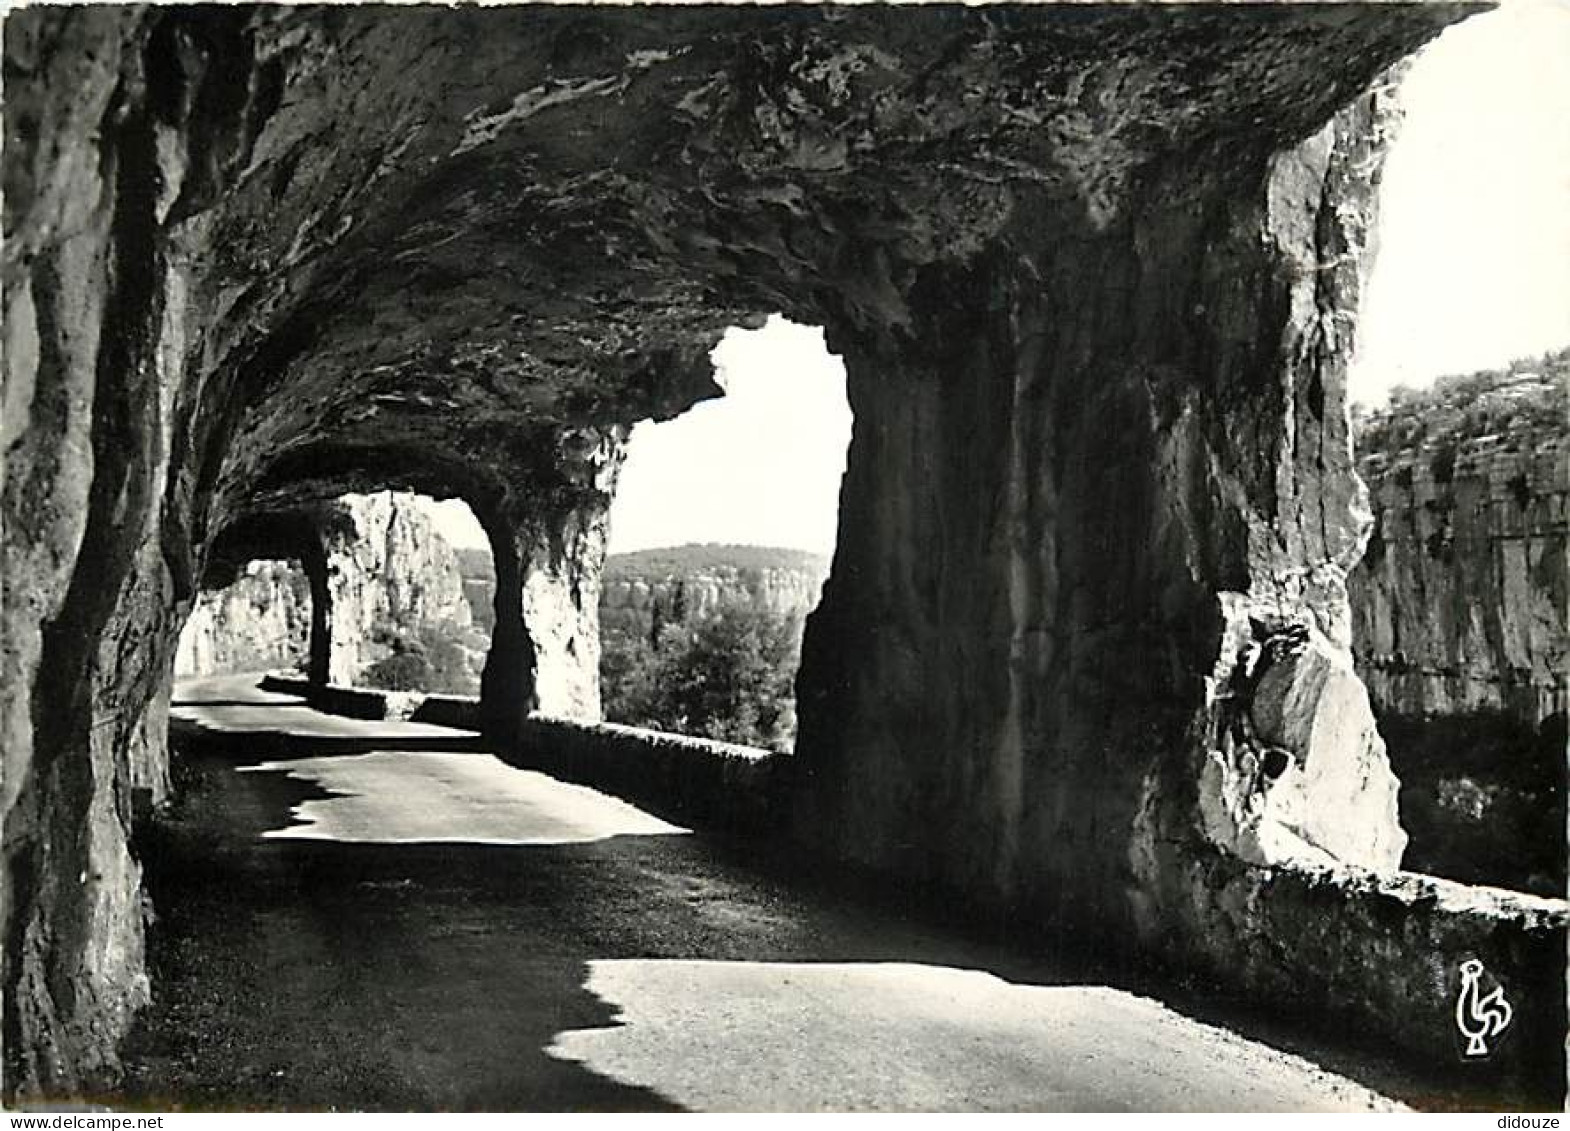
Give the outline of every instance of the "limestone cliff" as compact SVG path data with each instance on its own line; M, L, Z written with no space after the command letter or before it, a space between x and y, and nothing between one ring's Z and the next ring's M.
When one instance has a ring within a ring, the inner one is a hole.
M1566 881L1565 713L1570 672L1570 558L1567 554L1567 501L1570 497L1570 349L1506 369L1444 379L1428 392L1400 394L1389 407L1358 420L1358 466L1369 488L1374 524L1366 553L1348 580L1356 663L1372 697L1399 778L1402 818L1412 837L1406 866L1476 883L1561 895Z
M311 616L309 585L298 562L260 560L249 563L242 574L226 586L202 591L181 634L175 661L175 675L184 676L304 666L308 654Z
M663 623L701 617L728 605L748 605L787 617L802 617L817 604L828 569L827 558L802 551L748 546L694 545L608 555L599 587L599 618L602 631L648 636L656 619ZM474 624L488 631L494 619L495 580L487 550L461 550L460 566Z
M398 641L416 641L428 629L434 628L456 637L471 628L472 616L456 554L410 495L383 491L372 495L347 495L331 504L321 522L325 531L327 582L332 611L329 682L352 685L366 681L366 668L390 655Z
M1566 709L1570 675L1570 554L1567 550L1567 509L1570 505L1570 349L1536 363L1441 381L1432 392L1402 395L1390 408L1365 416L1357 430L1358 467L1369 489L1375 524L1364 558L1349 579L1355 655L1377 709L1405 716L1449 716L1482 710L1500 711L1532 727Z
M656 621L662 624L699 619L726 606L745 605L792 619L806 615L816 604L829 567L826 558L801 552L753 547L693 546L608 556L601 587L600 620L603 631L615 631L648 637Z

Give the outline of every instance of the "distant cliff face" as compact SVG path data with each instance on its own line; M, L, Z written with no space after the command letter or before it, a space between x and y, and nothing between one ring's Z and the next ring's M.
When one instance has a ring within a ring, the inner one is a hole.
M344 495L335 505L343 520L328 543L328 581L333 607L332 647L334 680L359 682L365 667L386 658L394 649L394 641L416 639L429 627L460 633L471 628L471 612L456 554L411 495L383 491L373 495Z
M304 572L297 562L265 560L251 562L234 582L225 588L201 592L179 641L174 671L179 676L303 666L307 651L311 616L308 585Z
M1499 711L1532 726L1566 709L1570 632L1567 628L1567 492L1570 488L1570 354L1569 350L1532 372L1482 374L1444 382L1431 393L1409 397L1361 422L1357 442L1360 471L1368 485L1376 523L1362 563L1349 577L1356 663L1378 710L1412 716L1449 716L1482 710Z
M387 492L372 495L345 495L329 506L322 536L331 629L330 680L339 683L358 683L366 679L366 669L435 630L480 650L485 639L469 640L472 617L456 555L410 495ZM292 666L302 662L308 650L312 610L308 581L296 563L260 561L250 563L230 585L202 592L180 638L175 674L191 675Z
M601 632L648 635L657 616L663 622L700 619L725 606L747 605L787 617L804 615L817 605L829 567L828 557L792 549L723 545L689 545L608 556L601 580L599 607ZM494 578L489 552L467 548L458 553L474 624L488 631L494 619Z
M602 583L600 613L602 632L650 633L656 623L699 620L726 606L746 605L787 617L803 616L817 604L828 569L828 558L797 551L754 547L690 546L617 555L608 559Z
M1375 523L1364 559L1348 578L1356 665L1370 693L1400 786L1401 820L1411 839L1403 866L1470 882L1562 895L1566 874L1565 710L1570 641L1567 619L1566 499L1570 476L1570 350L1532 367L1453 378L1361 421L1356 441L1361 473L1368 485Z

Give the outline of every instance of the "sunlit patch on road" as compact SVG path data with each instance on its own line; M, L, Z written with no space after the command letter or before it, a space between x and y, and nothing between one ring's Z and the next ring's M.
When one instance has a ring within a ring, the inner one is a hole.
M982 971L908 963L785 963L633 959L591 961L588 988L618 1011L618 1026L560 1032L547 1052L625 1084L649 1088L688 1108L700 1110L1155 1110L1360 1111L1397 1109L1392 1101L1300 1058L1181 1015L1152 1000L1104 986L1019 986Z
M540 773L514 768L488 753L398 750L271 761L239 768L241 772L279 772L317 787L332 796L307 800L293 808L291 825L262 833L265 839L296 839L370 843L455 842L496 845L553 845L587 843L617 836L686 834L689 830L665 822L629 804L586 787L561 782Z

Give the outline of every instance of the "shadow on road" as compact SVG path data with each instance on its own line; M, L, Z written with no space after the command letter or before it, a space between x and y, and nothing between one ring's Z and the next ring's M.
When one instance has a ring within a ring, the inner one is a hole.
M174 709L187 708L255 708L259 705L254 700L230 699L189 698L172 700L169 706ZM310 709L310 705L304 699L292 701L280 701L267 704L270 709L288 708L293 709Z
M822 868L786 844L675 835L617 836L574 844L378 843L269 839L263 834L290 825L302 804L335 796L288 771L288 762L389 751L486 752L483 740L462 733L339 737L277 731L221 731L179 721L171 727L180 802L143 827L138 846L158 921L150 932L150 964L157 996L126 1049L127 1082L117 1104L164 1109L667 1110L679 1108L675 1095L546 1051L588 1048L582 1060L642 1054L649 1042L604 1044L571 1035L620 1027L618 1006L588 988L621 970L682 971L669 960L748 964L896 964L988 973L1016 987L1122 987L1165 1001L1184 1013L1290 1051L1379 1091L1428 1106L1464 1106L1467 1099L1341 1041L1306 1041L1298 1027L1209 998L1204 987L1175 987L1169 971L1140 976L1073 949L1072 940L1021 938L1004 913L944 905L929 894ZM665 988L661 1009L679 1010L681 993ZM702 979L739 976L708 965ZM256 773L261 761L285 765Z
M278 733L217 733L181 725L172 734L181 787L177 806L143 826L138 844L157 921L150 934L150 964L157 995L125 1050L128 1072L119 1105L156 1108L539 1110L671 1110L679 1106L653 1089L628 1085L545 1051L564 1033L614 1027L617 1011L587 988L592 963L628 959L702 959L725 962L900 962L980 968L988 957L912 920L790 890L787 877L752 874L730 848L686 836L619 836L584 844L505 846L463 843L375 844L266 839L305 803L332 795L287 773L245 770L259 760L283 761L393 749L478 751L475 740L315 738ZM1035 984L1063 984L1063 978L1023 966L1007 973Z
M140 844L157 922L150 934L150 965L157 995L126 1048L127 1080L118 1104L161 1109L509 1110L669 1110L673 1106L648 1089L625 1086L543 1052L561 1028L612 1025L612 1010L584 988L593 946L571 923L572 891L594 854L455 843L395 845L263 840L262 833L288 823L297 805L328 794L281 773L237 773L236 758L183 749L186 792L178 808L144 828Z
M279 730L220 731L183 719L172 719L169 727L175 757L201 757L236 763L259 760L279 761L385 751L491 752L491 746L481 737L458 732L440 736L408 736L395 733L349 737L322 736Z

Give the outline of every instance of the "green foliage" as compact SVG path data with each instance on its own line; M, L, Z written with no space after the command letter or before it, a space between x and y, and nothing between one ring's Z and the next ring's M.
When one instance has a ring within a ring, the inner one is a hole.
M790 749L795 733L793 682L799 662L801 618L780 616L752 604L726 605L700 620L665 622L654 641L635 633L609 631L602 638L601 683L606 718L627 724L783 751Z
M423 652L416 646L406 651L395 652L364 668L361 674L361 683L381 689L398 691L419 690L436 690L430 686L435 678L433 666Z
M1360 409L1354 412L1354 431L1360 452L1392 452L1429 447L1435 459L1449 461L1440 467L1453 470L1457 448L1479 438L1494 435L1505 445L1532 444L1540 433L1557 433L1565 427L1570 381L1570 348L1515 360L1504 367L1440 378L1429 390L1393 389L1389 408L1375 411Z
M389 690L417 690L440 693L473 694L478 691L479 680L473 664L476 645L483 647L483 638L462 630L449 622L423 624L414 635L379 628L373 636L374 642L389 650L386 656L362 669L358 682L364 685Z
M656 719L660 712L655 691L658 673L657 653L648 636L642 633L602 628L600 662L599 666L603 714L607 720L668 730Z
M1564 712L1552 715L1536 728L1502 711L1478 711L1460 715L1421 717L1386 715L1378 723L1400 784L1401 823L1411 838L1402 866L1456 880L1561 897L1565 891L1567 863L1566 826L1570 776L1565 757L1567 728Z

